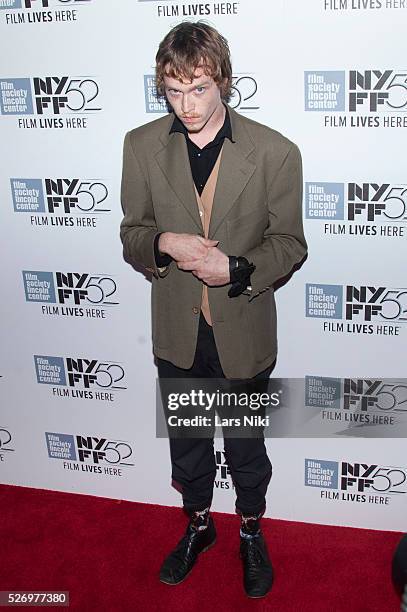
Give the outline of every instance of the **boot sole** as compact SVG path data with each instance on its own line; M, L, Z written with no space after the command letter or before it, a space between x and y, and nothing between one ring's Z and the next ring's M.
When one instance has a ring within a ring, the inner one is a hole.
M195 563L188 572L180 581L176 582L168 582L160 578L160 582L171 586L175 586L182 583L190 574L195 566ZM198 556L210 549L216 542L217 538L215 537L213 541L198 554Z
M272 583L270 586L270 587L267 592L262 595L251 595L249 594L245 591L246 596L251 599L258 599L266 597L270 592L273 586L274 582L274 579Z
M246 592L246 596L251 599L260 599L265 597L270 593L270 589L268 592L263 595L258 595L254 596L252 595L248 595Z

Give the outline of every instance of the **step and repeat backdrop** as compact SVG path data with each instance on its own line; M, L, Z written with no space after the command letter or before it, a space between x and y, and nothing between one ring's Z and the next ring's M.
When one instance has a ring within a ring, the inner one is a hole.
M279 355L274 377L303 381L295 402L309 412L320 434L266 439L274 470L268 493L267 517L389 530L407 530L407 453L400 419L407 410L406 362L407 314L406 242L407 228L407 68L406 37L407 3L402 0L257 0L190 2L167 0L0 0L0 152L2 320L0 374L0 480L4 483L169 505L181 505L180 495L171 485L168 440L156 436L156 371L151 350L150 283L123 261L119 230L121 218L120 191L123 137L128 130L162 116L167 110L154 94L154 57L161 38L180 20L206 19L229 40L233 60L234 94L230 104L239 112L282 132L301 147L304 167L304 222L310 255L301 269L276 293L279 322ZM213 509L233 513L235 496L220 437L214 441L218 468Z

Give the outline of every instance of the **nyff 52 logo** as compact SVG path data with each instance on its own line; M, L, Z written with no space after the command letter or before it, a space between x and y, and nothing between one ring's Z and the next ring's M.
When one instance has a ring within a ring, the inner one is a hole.
M76 435L53 432L45 432L47 446L49 458L76 461L83 463L89 463L98 465L133 466L133 450L129 442L121 440L114 440L107 438L96 436L90 436Z
M51 356L35 355L34 360L38 384L60 385L75 388L113 390L124 389L126 388L124 380L125 374L123 366L119 363L86 358L61 357Z
M47 76L43 77L23 78L0 78L0 112L5 115L59 115L77 113L93 113L101 110L98 100L99 96L99 85L95 77L85 76Z
M312 111L329 112L344 111L355 112L359 111L376 113L380 111L407 112L407 70L375 69L366 70L334 71L305 71L304 76L305 100L305 111Z
M317 219L344 220L367 222L405 222L407 218L407 184L373 183L358 183L354 182L344 183L312 182L306 182L305 191L306 219Z
M340 490L344 492L387 494L407 494L407 472L405 468L366 463L356 463L329 461L317 459L305 459L305 486ZM354 499L351 501L367 501L364 499ZM352 500L347 495L341 499Z
M353 379L345 378L343 381L343 408L347 410L355 408L363 412L367 412L372 409L382 411L388 413L389 411L400 412L407 412L407 387L406 380L402 380L390 382L386 380L376 379Z
M385 414L407 412L407 379L386 379L336 378L313 376L305 376L305 405L309 407L336 410L350 411L355 409L361 412L380 412Z
M406 221L407 185L393 186L390 184L364 183L361 185L354 183L349 183L347 191L347 208L349 220L355 220L360 216L364 217L368 221L374 221L379 217L384 221L394 222L395 221Z
M48 178L42 179L10 178L12 199L15 212L62 214L70 215L74 213L83 214L93 214L101 212L107 212L111 209L106 206L106 200L109 194L107 186L98 179L82 180L78 178Z
M384 287L363 286L359 287L349 286L346 287L346 299L345 316L347 320L352 320L360 316L366 321L370 321L377 316L383 320L388 321L407 322L407 289L388 289Z
M398 288L390 289L385 287L340 285L306 284L306 317L313 317L339 319L344 317L347 321L362 320L370 322L375 319L385 322L392 322L403 323L407 322L407 288Z
M64 305L71 304L76 306L81 305L115 306L119 303L114 298L117 288L115 280L108 275L70 272L23 271L23 278L26 302L44 302Z

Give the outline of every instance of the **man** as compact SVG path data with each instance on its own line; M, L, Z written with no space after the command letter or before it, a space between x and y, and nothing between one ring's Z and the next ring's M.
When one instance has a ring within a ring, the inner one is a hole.
M161 42L156 58L156 82L158 93L165 96L173 112L164 117L127 132L124 143L122 193L124 217L120 228L126 262L141 264L152 272L152 325L153 349L160 379L199 377L247 380L268 379L276 357L276 316L273 285L303 259L306 251L301 212L302 186L301 158L297 146L277 132L237 113L226 103L231 94L232 73L228 43L216 30L203 22L183 22L172 29ZM272 587L273 571L259 522L265 510L265 496L272 472L263 437L225 438L225 454L236 490L236 510L241 516L240 545L245 591L249 597L263 597ZM200 554L216 542L215 526L209 513L216 470L212 438L169 439L173 479L182 486L183 506L190 518L186 533L161 566L160 581L176 585L187 577Z

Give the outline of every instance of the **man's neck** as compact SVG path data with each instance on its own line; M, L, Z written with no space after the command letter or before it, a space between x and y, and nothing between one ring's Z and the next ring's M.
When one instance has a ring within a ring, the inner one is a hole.
M205 147L208 143L212 142L224 123L226 111L226 106L222 103L219 109L216 110L206 125L197 133L189 133L188 136L192 142L194 142L197 146L201 148Z

